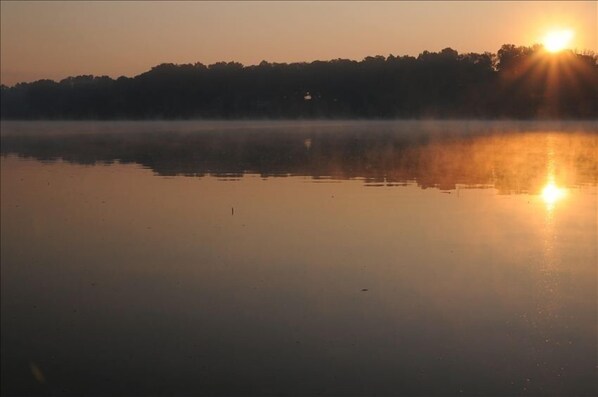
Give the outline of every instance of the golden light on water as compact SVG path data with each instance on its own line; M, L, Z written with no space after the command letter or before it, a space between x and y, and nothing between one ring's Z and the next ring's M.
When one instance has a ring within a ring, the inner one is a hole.
M558 187L553 181L549 181L542 191L541 196L548 208L553 208L555 204L566 196L566 191L564 188Z
M543 44L547 51L555 53L563 50L568 48L574 36L574 32L571 30L560 30L556 31L552 31L546 34L543 40Z

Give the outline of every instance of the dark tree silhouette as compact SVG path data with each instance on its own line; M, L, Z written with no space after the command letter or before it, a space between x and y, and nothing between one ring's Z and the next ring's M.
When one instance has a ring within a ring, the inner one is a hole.
M449 47L437 53L425 51L417 57L406 56L368 57L359 62L345 59L286 64L262 62L254 66L221 62L207 66L200 63L179 65L161 64L138 76L117 78L86 76L70 77L58 82L46 80L1 87L1 118L6 119L201 119L298 118L594 118L598 115L598 58L594 53L580 54L568 50L554 55L546 52L542 46L522 47L509 44L501 47L497 54L460 54Z

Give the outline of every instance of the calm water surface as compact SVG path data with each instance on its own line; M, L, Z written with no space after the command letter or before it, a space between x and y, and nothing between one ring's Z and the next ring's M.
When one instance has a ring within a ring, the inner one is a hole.
M590 123L386 122L127 123L2 123L1 170L1 386L3 395L283 395L597 395L598 132Z

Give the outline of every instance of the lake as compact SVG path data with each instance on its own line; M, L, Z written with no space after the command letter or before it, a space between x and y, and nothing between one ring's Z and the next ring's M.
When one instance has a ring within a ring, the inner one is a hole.
M1 122L1 386L3 395L574 395L597 395L598 130L592 122L397 121L393 122Z

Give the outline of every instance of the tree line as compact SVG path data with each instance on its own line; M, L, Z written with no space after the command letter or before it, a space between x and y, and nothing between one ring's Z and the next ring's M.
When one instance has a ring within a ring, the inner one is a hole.
M307 63L270 63L263 61L259 65L245 66L236 62L220 62L208 66L201 64L162 64L134 77L80 76L67 78L60 81L44 80L1 87L1 119L257 119L336 118L551 118L592 119L598 116L598 56L593 53L560 52L555 54L549 53L540 45L528 46L502 45L497 53L474 53L460 54L449 47L439 52L425 51L417 56L381 56L367 57L360 61L340 59Z

